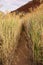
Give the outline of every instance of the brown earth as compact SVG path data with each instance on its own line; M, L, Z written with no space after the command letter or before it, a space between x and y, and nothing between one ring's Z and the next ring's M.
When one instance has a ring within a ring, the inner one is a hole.
M20 13L18 12L23 12L27 13L32 12L29 10L34 10L34 8L37 8L40 4L40 2L35 2L31 1L26 4L22 6L14 11L10 12L12 13L15 12Z
M29 38L26 32L24 28L23 30L23 26L22 29L19 41L18 42L18 46L16 50L15 51L15 57L11 64L12 65L33 65L34 64L33 59L33 44L30 38L30 36Z

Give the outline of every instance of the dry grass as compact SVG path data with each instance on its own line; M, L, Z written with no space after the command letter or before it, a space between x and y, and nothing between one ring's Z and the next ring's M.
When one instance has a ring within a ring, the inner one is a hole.
M35 9L34 12L31 13L26 15L24 18L24 22L27 27L28 32L31 38L34 45L33 48L34 46L34 60L38 62L43 64L43 3L39 8ZM27 22L26 20L27 17Z
M34 44L33 48L34 46L34 55L35 61L36 61L40 62L42 59L42 64L43 62L43 53L41 52L43 52L42 48L43 50L43 3L39 8L35 9L34 12L29 13L24 15L24 17L19 17L20 16L23 14L19 14L19 16L17 14L17 17L14 13L13 16L10 14L5 15L7 16L2 15L2 13L0 13L0 37L3 41L2 46L3 50L2 48L3 53L2 56L4 54L3 58L5 58L4 62L5 61L7 60L7 58L13 59L11 58L10 58L12 54L13 51L11 50L15 49L16 45L17 47L17 42L19 37L22 25L23 22L24 24L27 28L28 32L28 35L30 35L33 43ZM10 63L8 61L7 61L7 63ZM9 64L7 64L5 64L7 65ZM9 52L9 50L10 50L10 51ZM41 51L40 52L40 50L41 50ZM41 54L42 53L42 56ZM11 55L10 56L10 54L11 54Z
M15 16L15 17L10 14L7 14L6 16L5 15L0 14L0 39L2 39L3 42L1 42L2 51L1 51L2 56L0 56L0 57L3 57L3 59L4 61L7 60L7 58L10 58L11 54L13 56L14 54L13 54L13 48L15 50L16 46L17 46L17 42L18 42L19 36L20 35L21 27L22 27L22 23L20 19L19 16ZM5 60L4 60L5 57ZM1 49L0 49L1 50ZM6 65L7 65L7 64Z

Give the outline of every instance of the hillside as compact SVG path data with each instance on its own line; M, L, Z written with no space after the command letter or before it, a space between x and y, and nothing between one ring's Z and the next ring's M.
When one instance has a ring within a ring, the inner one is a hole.
M15 12L20 13L18 12L23 12L27 13L31 11L29 10L33 10L38 7L41 3L36 0L37 1L31 1L17 9L11 12L11 13ZM42 3L43 3L43 2L42 1Z
M17 49L15 53L15 60L14 61L16 65L32 65L30 64L34 65L32 64L37 65L43 65L43 57L42 59L43 55L43 4L41 5L36 9L35 8L34 12L32 12L29 14L30 13L26 14L25 15L22 19L24 20L22 20L24 23L22 30L21 35L19 40ZM40 26L41 26L41 27L40 28ZM42 53L42 54L41 55L41 53ZM30 59L30 60L29 61L29 59ZM19 61L18 62L18 60L19 60ZM22 60L23 60L23 61L22 62Z
M32 4L31 6L26 5L26 7L24 4L23 9L24 12L22 13L21 11L20 13L21 9L18 10L20 10L18 15L17 13L16 15L16 12L7 13L6 15L5 15L1 13L0 14L0 65L43 65L43 3L39 5L40 4L36 5L39 7L35 8L34 7L32 3L29 3L29 5ZM24 14L25 10L25 6L27 9L29 6L29 9L32 7L35 9L33 10L29 13L29 10L28 12Z

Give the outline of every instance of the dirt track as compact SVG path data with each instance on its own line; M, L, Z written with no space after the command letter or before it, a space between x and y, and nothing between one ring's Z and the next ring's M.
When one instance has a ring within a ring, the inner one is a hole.
M14 62L15 63L10 65L33 65L33 52L32 47L33 45L29 37L27 37L27 35L25 31L22 31L21 34L20 38L18 43L19 43L17 48L15 52L15 57L13 62L12 63Z

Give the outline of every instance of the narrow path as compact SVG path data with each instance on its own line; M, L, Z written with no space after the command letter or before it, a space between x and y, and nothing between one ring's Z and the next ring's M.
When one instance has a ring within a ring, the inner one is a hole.
M12 63L14 62L15 63L11 65L33 65L33 55L32 44L31 40L29 38L28 39L26 34L24 30L23 32L22 30L20 38L18 43L19 43L17 48L15 52L15 57L13 62Z

